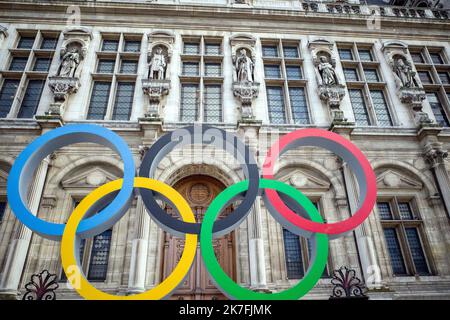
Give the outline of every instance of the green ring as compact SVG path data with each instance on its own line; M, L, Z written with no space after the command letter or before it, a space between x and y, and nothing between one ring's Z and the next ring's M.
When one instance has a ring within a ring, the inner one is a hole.
M212 235L213 225L217 217L228 201L237 195L247 190L248 186L248 180L233 185L227 188L216 197L211 204L205 214L201 228L200 239L201 253L207 269L210 275L223 293L229 297L234 299L249 300L295 300L300 298L310 291L318 281L323 273L328 259L328 236L325 234L314 234L316 242L316 254L312 254L312 261L308 270L304 278L292 287L283 291L275 293L265 293L255 292L249 289L242 287L231 279L223 270L216 259L212 243ZM299 191L293 187L279 181L264 179L260 179L260 189L273 189L289 196L298 202L305 210L309 214L312 221L324 223L317 209L309 199Z

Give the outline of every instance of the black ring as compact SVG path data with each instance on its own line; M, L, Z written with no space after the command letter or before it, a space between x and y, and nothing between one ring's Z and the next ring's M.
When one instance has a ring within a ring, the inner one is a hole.
M232 154L241 164L246 180L249 180L249 187L242 201L229 215L222 219L215 222L213 229L213 233L215 237L230 233L245 218L250 211L259 192L259 180L260 176L256 161L248 146L243 143L238 137L221 129L205 125L193 125L173 131L162 136L152 145L146 153L142 161L139 171L139 176L153 178L157 166L162 159L177 146L193 144L204 144L213 145L222 149ZM174 235L183 236L186 234L200 234L201 223L188 223L177 219L167 214L157 203L153 191L145 189L139 189L144 204L148 212L162 229Z

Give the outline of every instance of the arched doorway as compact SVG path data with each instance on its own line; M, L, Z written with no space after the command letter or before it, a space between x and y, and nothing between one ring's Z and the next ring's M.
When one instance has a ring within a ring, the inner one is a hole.
M208 207L213 200L225 187L220 181L211 177L203 175L194 175L182 179L173 186L188 202L194 212L197 221L202 221L205 213ZM172 296L172 299L199 300L224 299L226 298L216 287L211 280L200 256L200 249L198 244L197 251L197 255L189 274ZM170 274L180 259L183 249L184 243L184 239L175 237L169 234L164 232L163 238L162 262L161 275L163 280ZM236 275L234 242L234 232L220 238L214 239L214 249L219 262L223 269L231 278L235 279ZM231 205L220 215L219 220L227 215L232 209ZM171 208L167 206L166 210L169 214L176 215Z

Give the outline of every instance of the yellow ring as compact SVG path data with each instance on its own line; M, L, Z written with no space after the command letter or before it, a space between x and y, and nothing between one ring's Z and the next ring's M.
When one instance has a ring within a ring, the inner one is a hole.
M127 296L117 296L106 293L92 286L86 278L77 262L75 255L75 241L77 227L90 207L97 201L106 195L121 188L123 179L119 179L108 183L96 189L86 196L75 209L69 218L63 234L61 245L61 250L62 264L70 284L80 295L86 299L99 300L159 300L165 298L182 282L189 271L195 257L197 248L197 235L193 234L186 234L185 241L185 247L179 262L171 274L165 280L155 287L145 292L139 294ZM177 208L181 215L183 221L188 222L195 223L195 218L193 212L184 198L175 190L162 182L153 179L141 177L136 177L134 181L134 187L150 189L159 193L170 199Z

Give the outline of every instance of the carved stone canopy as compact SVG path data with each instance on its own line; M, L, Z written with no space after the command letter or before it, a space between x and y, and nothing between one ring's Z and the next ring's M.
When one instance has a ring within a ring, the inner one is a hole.
M173 53L173 46L175 41L175 37L173 33L169 31L163 30L157 30L152 32L148 36L148 44L149 62L153 53L154 54L156 47L161 47L164 51L169 64Z
M336 67L336 59L335 55L333 51L333 47L334 47L333 43L325 39L318 39L311 41L308 43L308 47L310 50L312 55L313 63L316 67L319 65L321 56L325 56L328 60L329 63L334 67Z

